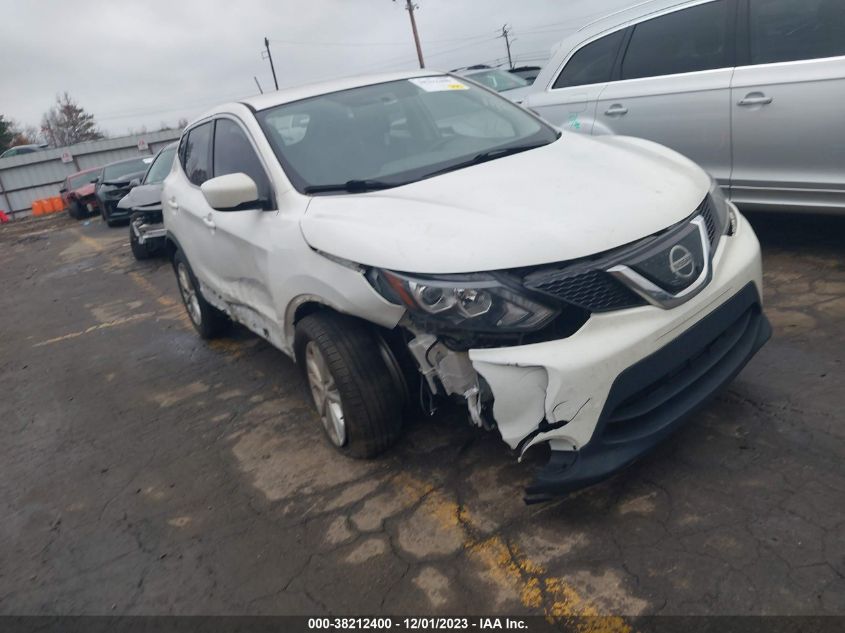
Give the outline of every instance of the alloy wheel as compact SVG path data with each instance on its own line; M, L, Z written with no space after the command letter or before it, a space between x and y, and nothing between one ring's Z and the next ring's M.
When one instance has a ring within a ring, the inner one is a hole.
M339 392L324 356L314 341L309 341L306 346L305 353L306 372L310 390L323 425L332 443L339 447L343 446L346 442L346 431L342 404Z
M180 262L177 267L177 277L181 295L189 315L194 324L198 327L201 325L202 318L198 294L185 264Z

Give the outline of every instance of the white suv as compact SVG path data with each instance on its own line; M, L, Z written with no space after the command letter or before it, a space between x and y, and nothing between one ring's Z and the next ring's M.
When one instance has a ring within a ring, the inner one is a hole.
M741 369L771 334L761 307L760 247L750 226L702 169L673 151L647 141L618 137L591 138L562 132L490 90L453 76L422 71L337 81L275 92L215 109L186 128L163 193L167 238L182 296L193 324L204 338L220 334L231 320L241 323L300 363L327 437L343 454L370 458L387 448L400 434L404 407L450 397L465 403L472 423L495 431L520 455L534 445L550 444L552 458L527 491L531 502L599 481L643 454Z

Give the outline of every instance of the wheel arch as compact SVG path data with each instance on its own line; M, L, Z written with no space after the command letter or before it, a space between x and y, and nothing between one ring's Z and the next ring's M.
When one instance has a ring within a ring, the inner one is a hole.
M172 262L176 252L179 250L182 250L180 245L178 241L173 234L169 231L167 231L165 237L165 251L169 260Z
M318 295L304 294L296 297L289 303L285 314L284 331L285 339L290 342L292 350L295 333L295 326L301 319L307 316L323 310L339 314L344 314L330 303Z

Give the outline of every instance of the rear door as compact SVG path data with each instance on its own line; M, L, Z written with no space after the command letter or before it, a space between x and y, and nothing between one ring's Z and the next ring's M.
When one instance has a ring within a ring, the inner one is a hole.
M574 48L572 53L565 61L549 90L538 93L532 93L527 102L530 108L558 127L572 131L588 134L592 134L596 111L596 101L610 79L626 32L624 29L592 39Z
M743 0L742 65L736 69L732 85L733 144L734 166L732 197L737 203L789 208L793 207L845 208L845 115L842 110L845 93L845 0Z
M266 168L245 126L235 117L224 116L216 120L213 149L213 177L242 172L251 177L257 185L260 203L248 208L231 211L209 210L209 218L213 227L209 231L214 255L209 264L215 285L235 318L257 333L273 340L279 322L269 288L269 258L274 245L278 220L274 194Z
M213 131L213 122L208 121L192 128L184 134L179 149L180 170L169 178L163 196L166 226L176 237L189 262L194 273L201 283L216 290L209 264L215 256L214 246L209 226L211 210L200 188L203 182L211 178L211 155Z
M735 56L736 6L734 0L711 0L642 21L630 27L621 60L615 70L615 79L603 91L598 102L594 134L609 133L642 137L665 145L687 156L705 168L727 186L731 177L730 85Z

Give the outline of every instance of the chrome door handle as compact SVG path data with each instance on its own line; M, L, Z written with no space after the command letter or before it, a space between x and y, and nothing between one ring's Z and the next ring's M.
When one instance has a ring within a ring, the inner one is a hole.
M210 215L203 218L203 222L207 227L211 229L215 229L216 225Z
M179 206L175 198L170 198L167 203L170 208L175 211L179 211Z
M615 104L605 111L605 116L622 116L628 113L628 109L620 104Z
M737 105L740 106L768 105L773 102L773 97L766 97L765 95L755 96L750 95L745 98L739 101Z

